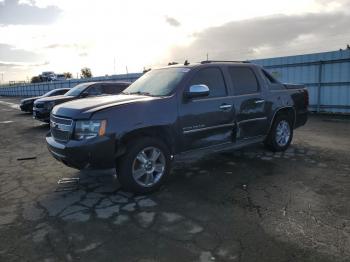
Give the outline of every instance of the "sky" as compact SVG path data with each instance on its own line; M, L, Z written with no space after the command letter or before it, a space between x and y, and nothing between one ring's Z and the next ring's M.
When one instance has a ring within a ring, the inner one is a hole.
M336 50L343 48L350 42L350 0L296 0L292 1L274 0L255 1L251 0L240 1L232 0L201 1L181 0L174 1L160 0L58 0L0 0L0 82L27 80L44 71L71 72L75 78L83 67L90 67L94 76L139 72L146 68L162 66L171 61L183 62L187 60L193 62L205 60L208 53L209 59L240 60L271 57Z

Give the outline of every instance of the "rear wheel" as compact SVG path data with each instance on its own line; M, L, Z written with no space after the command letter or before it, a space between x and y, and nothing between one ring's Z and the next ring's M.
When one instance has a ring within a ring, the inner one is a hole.
M278 152L281 151L285 151L289 146L291 142L293 137L293 133L292 122L290 118L286 115L277 115L272 126L269 134L265 142L265 144L270 150Z
M127 144L127 153L117 160L117 175L122 186L125 190L137 193L145 193L157 190L163 183L169 173L170 167L170 152L163 142L154 138L146 137Z

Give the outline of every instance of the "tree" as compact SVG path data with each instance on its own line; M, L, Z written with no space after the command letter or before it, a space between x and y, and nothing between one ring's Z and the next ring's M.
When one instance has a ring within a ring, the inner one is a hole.
M31 79L31 83L37 83L42 82L41 77L39 76L33 76Z
M86 67L85 67L81 69L81 78L91 78L92 76L91 69Z
M63 73L65 78L67 79L72 78L72 73L68 72L65 72Z

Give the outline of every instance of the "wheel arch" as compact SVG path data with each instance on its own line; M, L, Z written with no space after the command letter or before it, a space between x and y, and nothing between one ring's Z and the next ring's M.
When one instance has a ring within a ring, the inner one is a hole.
M271 119L268 130L267 134L269 134L271 130L273 124L277 116L280 115L284 114L291 118L292 122L292 126L293 130L296 122L296 111L294 107L292 106L287 106L285 107L281 107L275 110L275 111Z
M136 139L143 137L151 137L159 139L167 146L172 155L175 151L173 135L169 126L153 126L151 127L145 127L137 129L134 130L126 134L120 138L117 145L116 146L116 156L118 157L122 155L126 152L127 146L128 143L133 140Z

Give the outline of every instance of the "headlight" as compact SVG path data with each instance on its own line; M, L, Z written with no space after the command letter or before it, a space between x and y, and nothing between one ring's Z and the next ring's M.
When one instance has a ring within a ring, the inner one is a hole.
M78 140L86 139L90 139L98 136L102 136L105 135L107 122L106 120L90 120L86 121L77 121L75 127L74 138Z

